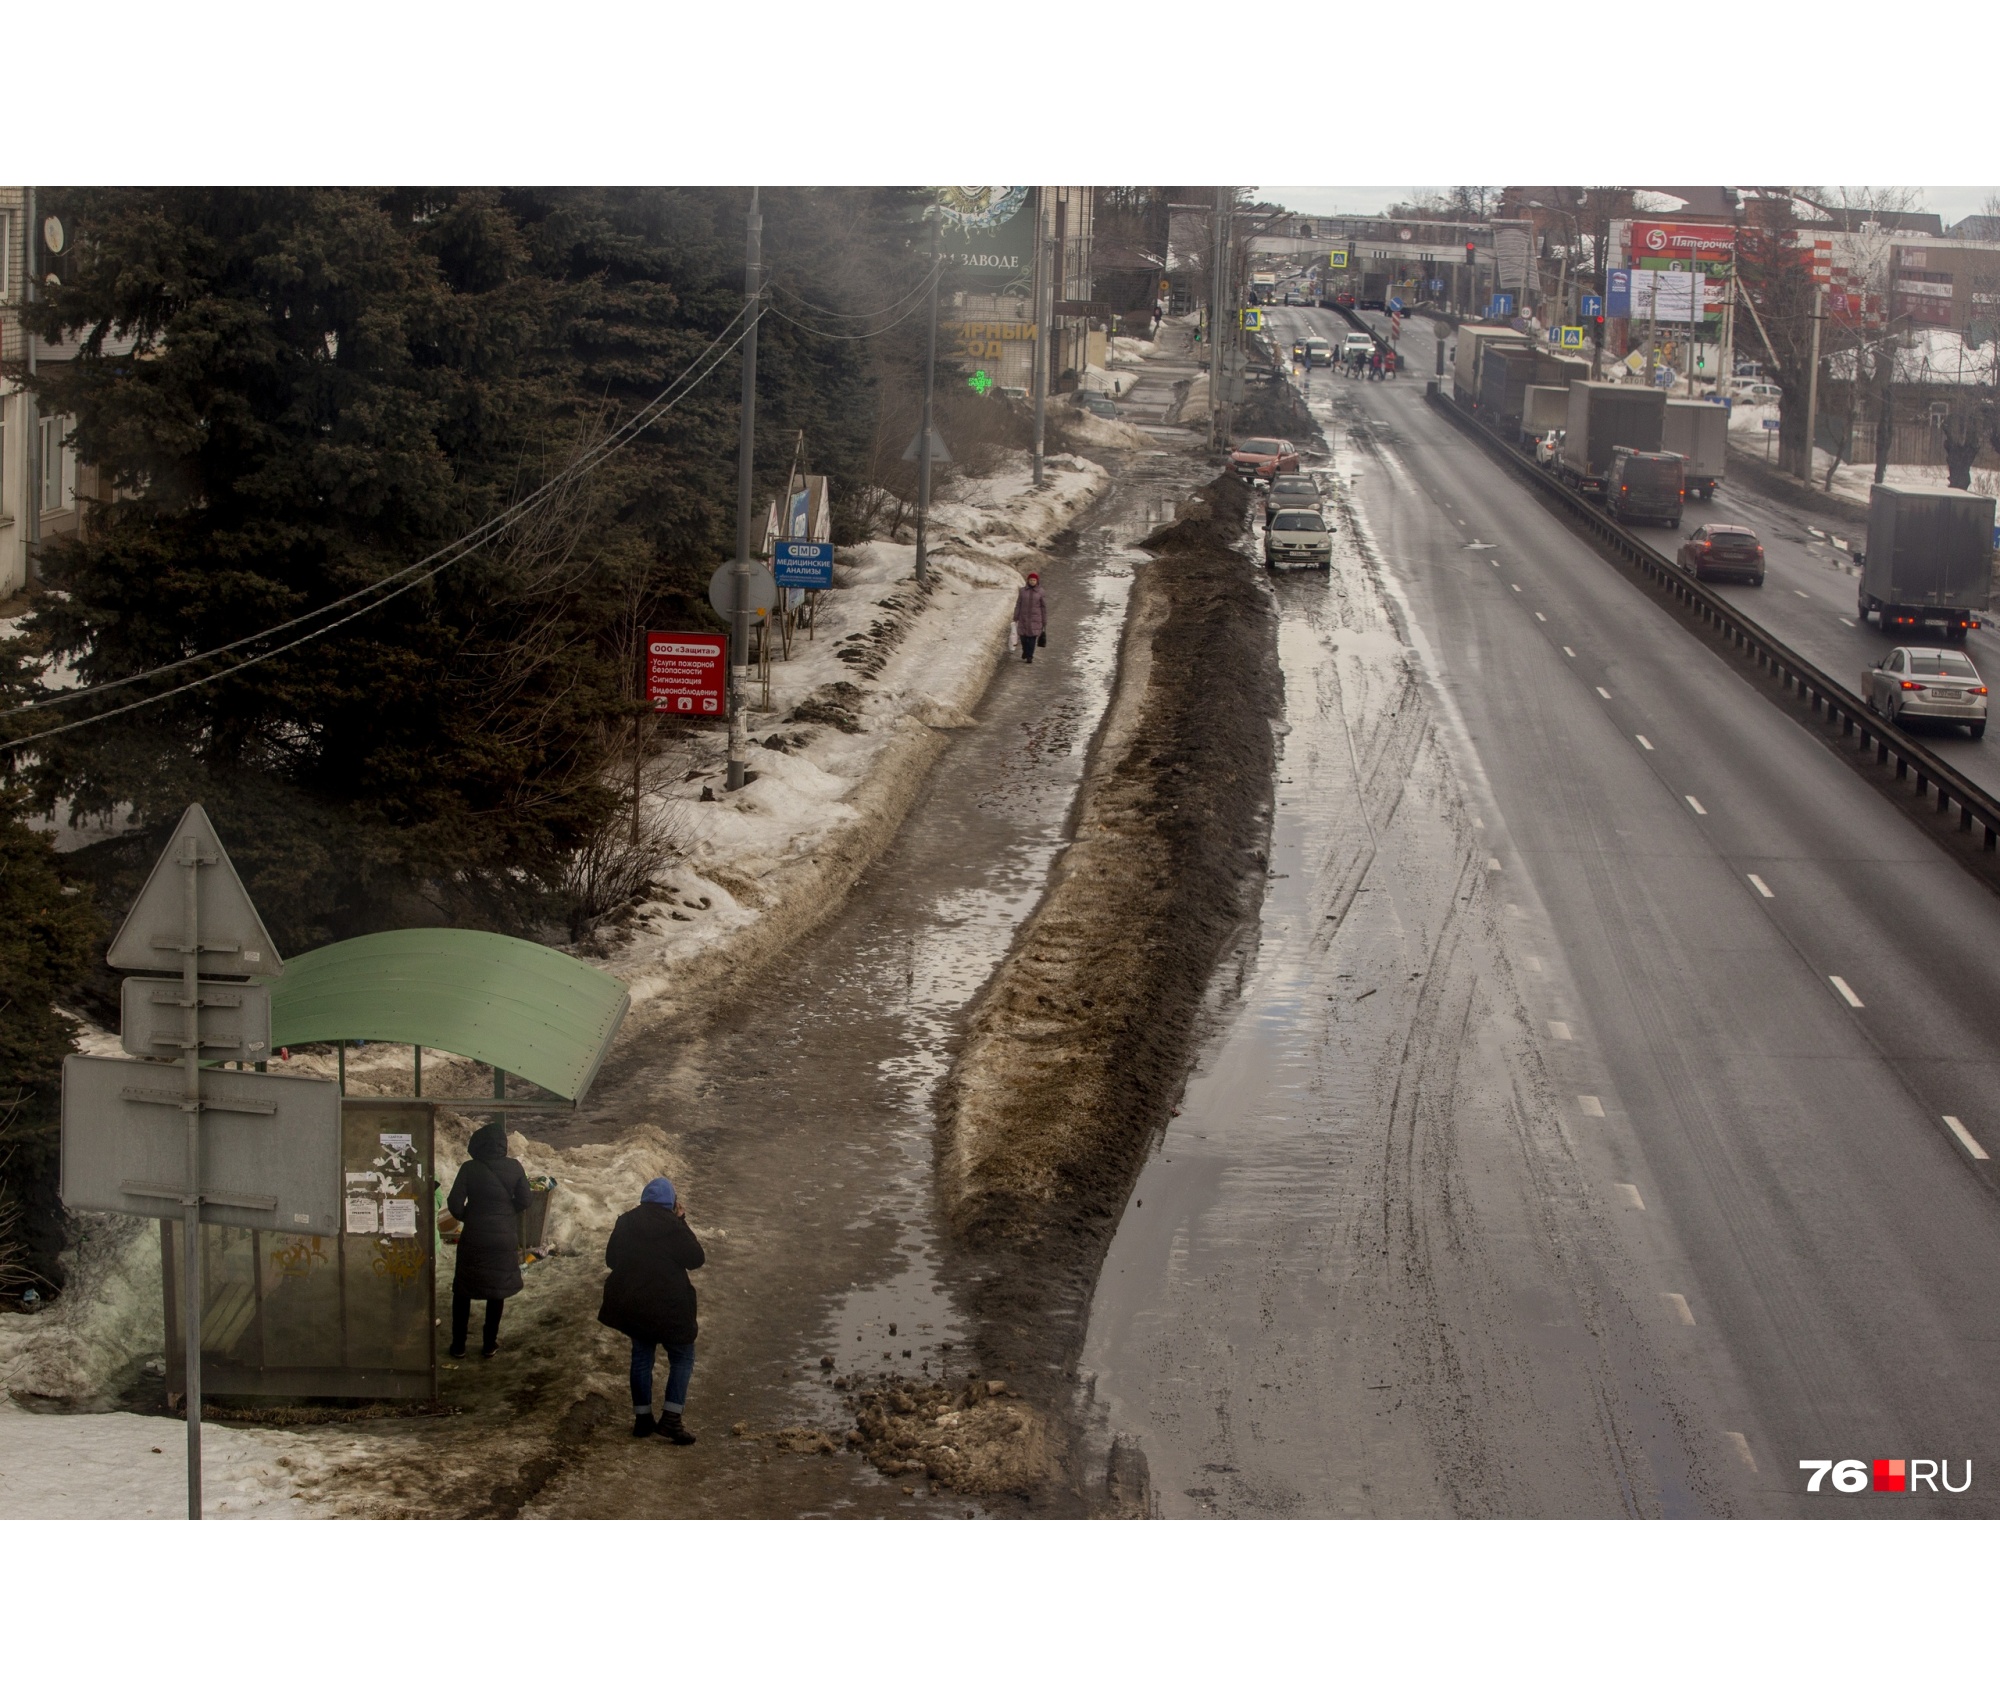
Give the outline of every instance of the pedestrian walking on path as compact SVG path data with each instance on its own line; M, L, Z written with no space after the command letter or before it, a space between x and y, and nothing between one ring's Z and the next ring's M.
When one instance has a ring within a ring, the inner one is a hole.
M705 1255L670 1180L656 1177L644 1187L639 1205L617 1218L606 1252L607 1275L598 1321L631 1340L630 1386L634 1413L633 1437L659 1436L674 1445L693 1445L698 1437L687 1431L682 1420L695 1359L697 1296L688 1272L704 1265ZM652 1384L657 1346L666 1347L669 1373L658 1423L652 1413Z
M1018 591L1013 625L1020 642L1024 662L1031 664L1038 645L1044 640L1046 629L1046 607L1037 572L1030 572L1026 584Z
M519 1253L519 1217L531 1204L530 1186L521 1163L508 1155L505 1125L496 1119L477 1129L469 1143L469 1161L457 1171L447 1202L447 1212L461 1223L453 1281L450 1357L465 1357L472 1301L485 1300L482 1356L492 1358L499 1348L498 1335L505 1299L523 1290Z

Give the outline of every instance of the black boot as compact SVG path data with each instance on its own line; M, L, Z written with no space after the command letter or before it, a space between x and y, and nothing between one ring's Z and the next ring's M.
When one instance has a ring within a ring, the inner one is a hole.
M656 1432L657 1426L650 1411L635 1413L632 1434L634 1438L647 1438Z
M662 1415L655 1431L657 1435L668 1443L678 1446L689 1446L696 1443L697 1437L686 1429L680 1414L670 1412Z

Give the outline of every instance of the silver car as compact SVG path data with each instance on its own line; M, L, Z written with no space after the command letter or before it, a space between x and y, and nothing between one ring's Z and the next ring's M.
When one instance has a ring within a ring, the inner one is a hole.
M1968 654L1961 650L1900 647L1862 674L1862 695L1879 714L1897 723L1944 722L1965 725L1973 739L1983 738L1986 729L1988 690Z
M1264 560L1267 569L1313 568L1330 571L1332 530L1317 509L1288 508L1278 510L1266 525Z

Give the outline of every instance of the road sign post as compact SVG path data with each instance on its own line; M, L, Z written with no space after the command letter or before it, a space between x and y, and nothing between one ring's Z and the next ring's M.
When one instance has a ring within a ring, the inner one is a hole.
M269 1055L269 992L249 980L281 976L284 965L202 807L188 807L114 939L106 960L121 971L178 975L129 978L124 993L124 1037L140 1056L178 1056L178 1066L73 1056L64 1061L61 1145L62 1200L67 1208L165 1216L173 1203L181 1219L188 1516L202 1516L201 1436L203 1312L201 1223L334 1232L338 1184L339 1087L324 1082L265 1078L241 1093L222 1073L202 1070L203 1058L262 1063Z

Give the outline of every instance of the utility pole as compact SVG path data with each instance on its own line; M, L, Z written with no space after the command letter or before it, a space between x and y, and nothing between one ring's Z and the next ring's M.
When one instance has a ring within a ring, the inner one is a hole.
M1044 486L1045 425L1049 370L1050 317L1047 311L1047 293L1052 272L1049 240L1046 236L1047 206L1047 187L1037 187L1033 284L1035 294L1032 372L1033 400L1033 484L1038 490Z
M1208 360L1210 383L1210 409L1207 448L1212 451L1218 447L1224 380L1221 330L1224 314L1224 188L1216 187L1211 236L1209 338Z
M36 382L38 339L32 330L24 328L23 431L26 435L26 492L23 496L24 577L39 577L35 560L39 539L42 486L40 409ZM23 244L24 300L30 307L39 300L37 189L29 186L25 191Z
M1822 317L1820 288L1816 282L1812 286L1810 360L1806 417L1806 440L1804 478L1809 485L1814 477L1814 448L1816 444L1816 432Z
M754 187L746 225L745 295L749 317L744 342L740 420L736 551L731 578L733 599L726 791L744 787L749 743L747 685L751 596L751 517L754 456L756 367L761 285L761 218L759 190Z
M919 487L916 521L915 578L919 589L927 589L930 583L927 547L927 524L931 490L933 415L940 261L939 256L938 213L932 210L932 263L918 463Z

